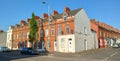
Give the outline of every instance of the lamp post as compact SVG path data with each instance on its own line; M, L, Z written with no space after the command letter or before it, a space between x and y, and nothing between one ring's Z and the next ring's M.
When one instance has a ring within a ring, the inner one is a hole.
M44 1L43 0L42 4L47 4L48 8L47 6L48 12L48 42L47 40L48 43L47 48L48 46L48 50L50 50L50 28L49 27L51 19L50 18L50 13L49 15L50 8L49 4L48 4Z

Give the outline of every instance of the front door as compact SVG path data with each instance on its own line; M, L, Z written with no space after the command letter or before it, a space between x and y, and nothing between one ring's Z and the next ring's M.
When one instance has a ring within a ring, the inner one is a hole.
M72 52L72 39L69 39L68 42L68 51L71 52Z

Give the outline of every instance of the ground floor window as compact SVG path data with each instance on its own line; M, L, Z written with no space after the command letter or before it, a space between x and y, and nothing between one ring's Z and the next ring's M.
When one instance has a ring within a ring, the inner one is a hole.
M65 39L63 37L61 40L61 48L65 48Z
M26 48L27 46L27 41L23 41L19 42L19 48Z

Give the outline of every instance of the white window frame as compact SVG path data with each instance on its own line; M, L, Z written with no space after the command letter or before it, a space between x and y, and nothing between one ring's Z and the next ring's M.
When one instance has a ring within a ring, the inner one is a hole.
M55 34L55 30L56 29L52 28L51 35L54 36Z
M49 34L49 29L48 30L47 28L45 33L47 37Z
M66 28L66 34L70 34L70 27L67 23ZM68 31L68 29L69 29L69 30Z
M68 20L67 19L67 17L65 13L63 17L64 21Z

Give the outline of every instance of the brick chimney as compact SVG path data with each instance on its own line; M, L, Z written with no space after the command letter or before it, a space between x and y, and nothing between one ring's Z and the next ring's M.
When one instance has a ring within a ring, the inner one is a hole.
M27 23L23 20L21 20L20 25L23 26Z
M43 18L48 18L48 14L44 13L43 16Z
M40 17L39 16L35 16L35 20L40 20Z
M27 23L30 23L30 18L28 18L27 21Z
M52 16L54 16L58 14L58 13L55 9L52 13Z
M68 14L70 12L70 8L69 7L65 7L64 9L64 13Z

